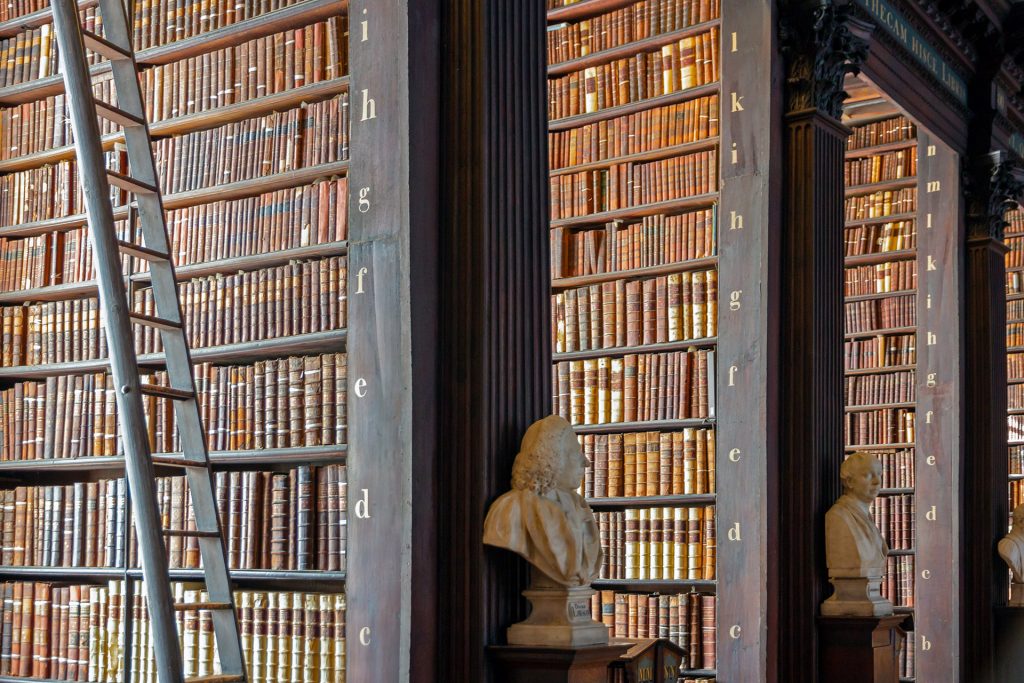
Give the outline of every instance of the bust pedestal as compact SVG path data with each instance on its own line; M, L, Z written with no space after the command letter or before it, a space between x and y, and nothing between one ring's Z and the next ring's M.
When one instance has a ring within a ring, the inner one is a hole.
M607 683L609 665L620 658L634 643L625 642L581 647L491 646L486 648L494 664L496 683Z
M904 634L913 628L912 617L908 615L886 616L849 616L843 617L821 616L818 620L821 641L820 680L830 683L899 683L899 648Z
M996 674L994 679L998 681L1015 681L1024 680L1024 649L1021 638L1024 633L1024 608L1013 606L1008 607L998 607L994 608L995 626L995 640L994 667Z

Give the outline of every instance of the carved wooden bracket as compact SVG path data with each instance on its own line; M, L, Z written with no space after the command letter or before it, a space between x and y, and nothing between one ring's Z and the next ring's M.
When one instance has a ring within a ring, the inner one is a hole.
M813 2L796 1L788 3L779 25L779 38L787 69L787 111L792 112L816 109L836 119L841 118L843 101L849 96L843 89L845 74L858 72L867 56L868 44L864 37L870 34L872 26L853 17L851 5L834 3L827 0Z
M968 202L968 234L972 237L987 237L1002 242L1005 228L1008 224L1004 218L1007 211L1015 207L1024 195L1024 168L1017 162L1011 160L1005 152L997 151L987 155L973 164L965 163L963 182Z

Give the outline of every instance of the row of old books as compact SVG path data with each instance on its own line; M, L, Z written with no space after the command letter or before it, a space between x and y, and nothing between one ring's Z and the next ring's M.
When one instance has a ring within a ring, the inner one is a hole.
M1012 384L1008 386L1008 409L1014 410L1019 409L1024 409L1024 385L1020 384Z
M1008 379L1015 380L1019 380L1024 379L1024 353L1015 352L1007 354L1007 369Z
M844 428L845 444L849 447L865 445L881 445L897 443L913 443L915 439L915 413L913 408L886 408L867 411L847 412L844 417Z
M295 681L301 683L317 683L324 681L344 683L346 658L345 629L345 594L238 590L235 594L235 607L241 636L242 654L248 678L255 683L276 683L280 681ZM178 630L186 677L216 677L222 674L210 611L206 610L184 610L178 613ZM139 683L158 683L158 673L152 633L147 616L144 586L140 585L132 600L132 627L133 681ZM205 591L187 584L174 584L176 602L197 603L208 600Z
M313 261L292 261L285 265L253 271L194 279L179 284L179 293L187 337L192 348L241 343L343 328L347 325L347 256L335 256ZM159 352L161 348L159 332L151 327L136 326L136 349L143 353ZM133 311L152 316L158 315L152 289L148 287L134 291Z
M913 494L901 494L897 495L880 496L871 504L871 514L876 525L891 550L911 550L915 548L915 503Z
M684 272L641 280L619 280L567 290L552 295L553 351L566 352L689 340L715 336L717 332L717 312L718 302L717 269Z
M1018 268L1024 266L1024 237L1006 237L1004 241L1009 250L1005 257L1005 263L1007 268Z
M1010 322L1024 322L1024 300L1020 299L1007 301L1006 311L1007 321Z
M633 56L586 68L548 80L548 114L551 121L570 116L598 111L685 90L717 81L719 77L719 29L715 27L703 33L686 37L662 46L654 52L639 52Z
M844 162L844 182L847 188L861 185L893 180L915 176L917 171L917 151L914 147L906 149L854 159L849 159Z
M45 220L79 214L84 211L84 197L78 175L77 166L73 161L65 160L50 165L0 176L0 224L7 226ZM105 167L111 170L126 170L126 163L118 152L109 151L104 154ZM112 188L111 199L119 203L125 201L122 192Z
M1009 510L1011 511L1024 502L1024 480L1017 479L1009 481Z
M547 44L547 64L552 65L637 41L675 31L717 18L719 10L716 0L642 0L628 6L573 23L563 23L548 27Z
M875 374L852 375L845 378L845 403L847 407L893 403L915 402L915 395L916 379L915 370L908 371L886 372Z
M159 140L153 144L162 190L166 193L186 192L238 181L257 179L269 175L346 159L348 154L348 94L344 93L338 97L292 109L211 129ZM84 205L74 161L62 161L53 165L9 174L0 178L0 221L7 225L52 219L84 212ZM120 153L108 152L106 156L108 168L127 172L127 159ZM114 190L115 203L126 204L128 195Z
M1019 346L1024 345L1024 323L1018 322L1014 323L1008 323L1006 331L1006 345L1009 347Z
M284 111L170 138L154 141L154 155L163 193L171 194L200 189L348 159L349 102L347 92L333 98Z
M198 0L149 0L135 4L133 47L137 50L164 44L191 37L297 3L301 0L260 0L256 2L240 3L223 0L204 1ZM52 26L47 24L37 29L25 31L0 43L0 85L6 86L56 74L58 69L57 48ZM5 4L0 17L11 19L49 7L49 3L41 0L18 0ZM79 12L84 28L102 34L100 14L94 7ZM92 61L100 61L94 56Z
M856 256L889 252L907 249L912 249L916 247L916 224L914 220L903 220L899 221L878 222L869 224L847 227L844 232L845 238L845 257Z
M898 190L882 190L872 193L845 198L845 221L859 221L879 218L916 211L916 188L903 188Z
M705 96L604 120L565 130L551 132L549 138L549 167L553 170L598 162L624 156L656 151L668 147L701 141L719 134L719 98L717 94Z
M1009 415L1007 420L1008 426L1008 441L1011 443L1024 441L1024 415Z
M611 273L683 262L688 260L708 258L717 254L717 212L715 207L671 215L659 214L642 217L639 221L626 223L615 221L596 229L576 230L560 227L551 229L551 258L553 279Z
M917 133L916 126L908 117L902 115L871 123L857 125L847 140L847 150L857 150L878 145L902 142L915 142Z
M847 333L861 333L894 328L911 327L916 325L917 312L916 297L912 295L906 295L879 299L849 302L845 304L845 329Z
M342 15L302 27L251 40L223 49L160 66L151 67L140 72L140 82L147 106L148 119L152 122L196 113L235 103L249 102L260 97L347 75L348 16Z
M915 486L914 466L915 458L914 450L910 449L873 450L872 454L880 463L882 467L881 474L881 488L886 489L911 488Z
M714 351L692 350L678 352L630 354L620 357L557 362L553 368L553 412L560 415L575 425L587 425L654 420L675 420L714 417L714 382Z
M347 178L340 178L310 185L267 193L258 196L167 211L168 230L176 267L347 240ZM86 227L20 238L0 238L0 293L53 285L91 281L95 276L95 267ZM135 272L148 271L148 261L125 261L124 267ZM117 223L125 239L130 237L126 221Z
M5 582L0 585L3 601L2 619L0 623L0 675L75 681L117 681L121 679L123 634L118 627L124 622L125 581L112 581L105 585L58 585L30 582Z
M602 590L595 592L591 599L592 616L609 627L609 637L625 639L666 638L687 651L684 669L715 669L716 621L716 596L712 594L692 593L667 594L627 593Z
M844 366L846 370L882 368L916 364L916 335L912 334L893 335L879 336L870 339L852 340L847 340L844 345Z
M346 567L347 521L347 475L345 465L308 466L302 465L283 471L219 471L214 473L215 493L229 568L244 569L343 571ZM179 531L196 529L187 479L177 476L157 478L157 496L162 513L162 528ZM169 564L173 568L200 568L200 551L197 538L170 537L166 540ZM129 566L140 566L132 528L128 559Z
M892 292L916 289L917 285L917 273L916 260L888 262L881 264L852 267L845 269L844 295L848 297Z
M669 580L713 580L715 576L715 540L716 536L714 507L656 507L595 513L602 542L603 554L601 577L606 579Z
M1009 460L1009 474L1024 474L1024 445L1011 445L1008 450Z
M131 620L133 681L157 682L157 675L152 634L146 612L143 584L138 585L128 605L126 581L120 580L101 585L68 585L37 582L7 582L2 584L3 610L0 626L0 675L75 681L124 681L125 623ZM302 682L344 681L345 649L345 594L307 593L272 591L235 591L235 600L249 680L271 683L286 680ZM212 676L220 673L209 610L181 610L177 614L179 636L186 676ZM206 592L178 583L173 585L176 601L192 603L204 602Z
M614 164L602 169L552 176L550 180L550 204L552 221L668 201L717 191L717 152L713 149L670 158L645 162L630 162Z
M346 538L346 478L344 465L302 466L283 472L215 472L215 492L230 569L248 569L344 571ZM139 567L134 529L130 529L126 546L127 509L125 480L118 479L50 486L22 487L0 491L0 525L3 541L3 565L31 567ZM174 531L196 530L186 477L157 477L156 482L157 501L162 512L162 528ZM200 568L198 538L177 536L165 539L171 568Z
M257 341L343 328L346 324L347 258L340 256L315 261L293 262L283 266L225 276L219 275L192 280L178 285L185 331L192 349ZM0 357L0 366L34 365L106 358L106 343L97 299L74 299L0 308L5 346ZM158 331L152 327L135 326L137 353L159 353L162 349ZM151 288L144 288L133 293L133 312L149 316L157 316Z
M914 556L908 555L887 557L885 578L881 585L881 591L882 597L890 600L895 607L914 607Z
M715 436L713 428L687 428L676 432L634 432L614 434L589 434L579 436L587 460L582 493L589 498L680 495L713 493L715 489Z
M903 679L911 679L915 678L915 633L911 630L902 640L902 645L899 651L899 665L900 677Z
M347 371L345 353L275 359L239 366L197 365L196 370L197 397L209 448L214 451L304 447L346 444L347 436ZM11 461L114 456L124 453L116 433L117 411L113 378L105 373L62 375L39 381L18 382L0 392L0 460ZM181 447L174 421L172 406L166 401L148 395L144 399L150 433L150 448L155 452L178 452ZM143 381L167 385L163 372L143 377Z
M184 60L147 68L139 73L147 118L151 123L210 110L303 86L344 76L347 72L347 23L345 17L334 17L326 21L268 36ZM67 109L66 95L62 93L30 102L14 105L0 112L0 159L10 159L73 144L73 134ZM93 81L94 96L101 101L117 104L112 73L98 75ZM102 120L100 131L106 135L120 130L113 122Z
M1014 295L1024 293L1024 272L1016 271L1006 273L1006 291L1007 295Z

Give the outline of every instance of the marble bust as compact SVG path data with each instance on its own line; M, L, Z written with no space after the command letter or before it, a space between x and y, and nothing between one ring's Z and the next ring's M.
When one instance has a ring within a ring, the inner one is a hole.
M870 514L869 507L877 495L881 484L881 465L874 456L866 452L855 452L841 465L840 472L844 493L825 515L826 559L830 581L835 593L822 604L822 614L826 616L884 616L893 614L892 604L881 596L881 582L886 570L886 558L889 550Z
M1010 602L1010 606L1024 606L1024 503L1014 509L1012 515L1012 529L1004 538L1000 540L997 547L1000 556L1006 563L1012 572Z
M508 628L508 643L514 645L582 646L608 643L607 627L591 618L590 599L594 592L588 585L600 572L602 552L598 528L590 507L577 492L587 462L571 425L563 417L551 415L532 424L526 431L512 469L512 490L499 497L492 505L485 519L483 542L515 552L532 564L532 584L523 594L534 607L528 619Z
M598 529L591 507L575 492L581 483L586 462L571 426L561 417L553 415L536 422L527 429L513 467L511 490L497 499L488 512L484 527L484 543L513 550L558 586L572 587L589 585L601 569L602 553Z

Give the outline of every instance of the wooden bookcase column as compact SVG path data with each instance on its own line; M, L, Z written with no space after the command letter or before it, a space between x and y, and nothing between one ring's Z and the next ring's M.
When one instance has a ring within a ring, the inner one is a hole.
M717 564L717 676L720 681L771 681L769 651L779 634L773 627L775 582L773 557L772 480L778 460L774 435L776 392L775 332L771 312L778 307L778 272L777 229L781 217L777 204L768 199L778 195L781 160L780 139L773 125L781 108L781 94L775 86L779 63L774 35L772 13L768 5L753 7L745 0L722 1L722 60L720 169L718 342L715 381L717 426L716 484Z
M434 366L436 298L436 93L436 10L417 0L360 0L350 3L349 49L352 79L351 160L349 171L349 482L349 560L347 580L347 667L349 680L433 681L436 566L434 559Z
M996 680L991 672L994 642L994 607L1005 604L1009 586L1006 568L995 552L995 543L1006 533L1009 516L1007 489L1008 472L1007 449L1006 270L1003 214L1011 200L1021 196L1021 171L1000 152L977 159L968 170L966 187L968 203L967 215L964 370L964 456L961 469L963 481L961 586L970 586L971 599L961 601L960 620L964 625L961 662L961 679L990 683Z
M843 459L843 328L844 152L849 129L840 123L843 77L864 58L865 44L851 32L848 8L797 2L788 5L781 29L789 79L785 134L784 213L782 241L779 370L780 397L779 408L779 539L777 554L780 599L777 630L786 635L778 650L780 681L817 680L819 651L817 624L821 603L829 594L824 548L824 515L840 493L839 467Z

